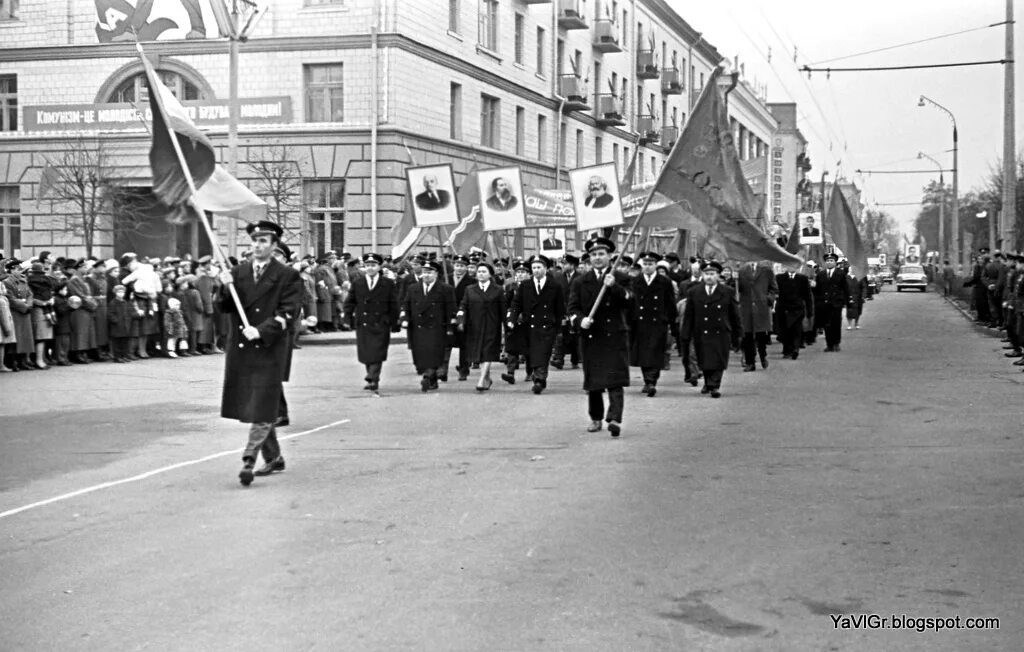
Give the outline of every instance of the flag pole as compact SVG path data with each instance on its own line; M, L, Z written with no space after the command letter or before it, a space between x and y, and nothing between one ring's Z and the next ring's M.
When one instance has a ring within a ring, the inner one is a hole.
M213 249L225 270L228 268L228 262L213 233L199 204L196 187L176 134L170 124L169 120L164 119L166 128L191 194L190 203L197 215L198 221L202 224ZM162 112L166 116L168 112L164 109L158 86L151 82L155 81L150 77L151 65L145 57L141 44L137 42L136 49L144 60L144 66L150 86L151 95L159 105ZM228 288L244 328L249 328L250 324L233 283L228 283Z

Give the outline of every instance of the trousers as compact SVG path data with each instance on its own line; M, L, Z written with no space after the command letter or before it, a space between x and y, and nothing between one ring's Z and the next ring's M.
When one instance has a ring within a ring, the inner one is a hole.
M662 368L660 367L641 367L641 371L645 386L646 385L656 386L659 379Z
M613 387L606 390L609 397L609 405L606 415L604 409L603 394L605 390L592 391L588 392L588 413L592 421L599 421L603 418L607 421L621 423L623 414L624 402L624 391L622 387Z
M258 453L262 453L263 459L268 462L273 460L280 456L280 447L276 435L276 431L272 422L250 423L249 438L242 457L243 461L255 463Z
M724 374L724 370L705 370L704 375L705 385L711 390L716 390L720 389L722 380Z
M372 383L379 383L382 368L382 364L381 362L365 364L366 372L365 381Z
M767 346L769 342L769 336L767 332L750 333L746 332L743 335L741 344L743 355L744 364L749 365L755 364L755 342L756 344L756 353L761 357L766 357L767 353Z

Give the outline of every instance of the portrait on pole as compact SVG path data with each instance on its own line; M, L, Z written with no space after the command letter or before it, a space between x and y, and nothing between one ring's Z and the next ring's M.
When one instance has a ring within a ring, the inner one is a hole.
M612 162L568 171L573 202L575 207L578 231L586 232L601 228L622 225L624 218L615 166Z
M410 196L413 200L413 215L416 226L420 228L458 224L459 220L453 172L450 164L407 167L406 172Z
M520 167L513 166L480 170L477 175L478 190L481 200L480 209L485 231L494 231L526 228L526 214Z

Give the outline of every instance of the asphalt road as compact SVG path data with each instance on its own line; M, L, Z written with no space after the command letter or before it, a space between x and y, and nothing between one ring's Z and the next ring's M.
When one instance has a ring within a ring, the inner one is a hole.
M242 489L236 478L246 427L217 418L223 357L72 367L0 377L0 580L0 650L584 650L1019 650L1022 627L1024 509L1019 368L1007 365L996 337L977 329L936 295L887 291L866 306L861 331L845 331L841 354L824 354L822 342L791 362L773 345L768 370L727 372L720 401L682 385L678 360L653 400L639 395L639 381L627 393L623 437L588 433L579 371L553 371L548 393L534 397L523 382L477 395L471 382L443 384L440 393L421 394L405 346L393 346L380 397L367 397L352 346L306 347L299 352L287 392L293 409L284 472ZM832 616L998 617L999 630L927 632L836 628Z

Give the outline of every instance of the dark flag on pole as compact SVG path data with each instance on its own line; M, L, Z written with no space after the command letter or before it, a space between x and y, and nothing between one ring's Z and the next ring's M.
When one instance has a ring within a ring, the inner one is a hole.
M186 175L191 175L195 188L199 188L213 175L216 161L212 143L195 125L184 108L170 90L161 82L151 64L139 47L149 89L149 99L153 116L152 141L149 157L153 175L153 192L163 204L174 207L182 206L191 198L192 194ZM168 127L173 131L184 158L183 162L179 161Z
M719 70L715 69L663 167L651 194L659 193L679 206L690 219L680 221L678 228L690 228L695 221L704 230L695 234L698 239L706 239L708 247L733 260L740 261L766 260L783 263L803 263L800 258L787 252L752 222L759 215L759 204L744 176L727 115L724 97L717 83Z
M829 209L826 215L827 223L822 226L831 234L833 242L847 258L850 264L862 275L866 273L867 260L861 237L851 210L839 186L834 185Z

